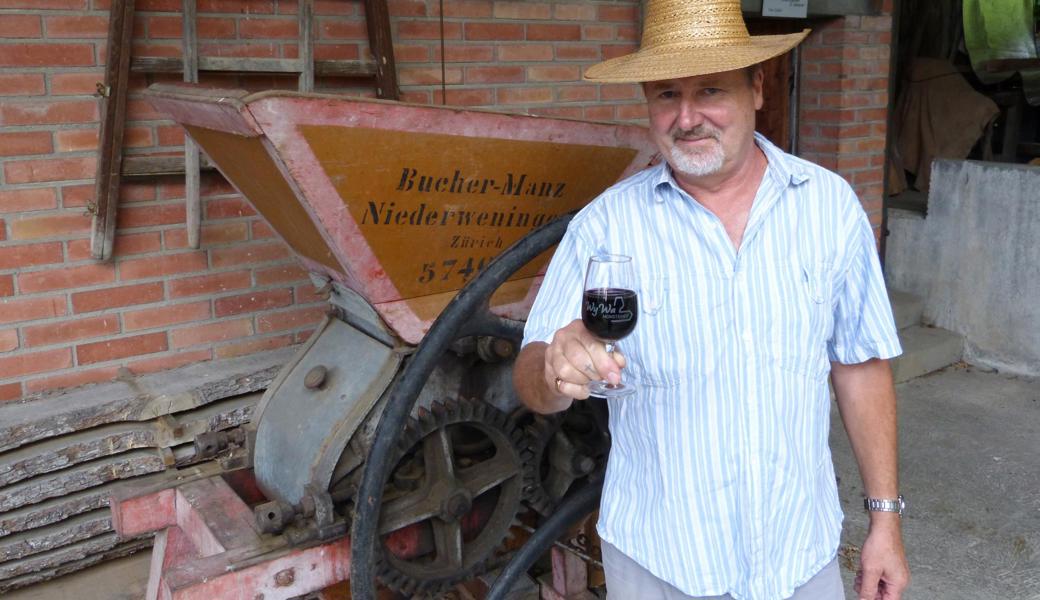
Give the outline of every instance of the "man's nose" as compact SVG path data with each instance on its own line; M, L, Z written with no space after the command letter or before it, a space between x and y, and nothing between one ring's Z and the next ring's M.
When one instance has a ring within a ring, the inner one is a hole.
M689 130L701 125L704 121L704 116L702 111L695 99L689 98L683 98L680 103L677 124L682 130Z

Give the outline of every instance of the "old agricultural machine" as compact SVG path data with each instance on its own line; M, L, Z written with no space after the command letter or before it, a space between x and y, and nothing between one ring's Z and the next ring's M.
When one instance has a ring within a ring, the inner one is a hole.
M328 298L327 318L268 388L247 427L202 435L195 443L198 455L219 457L220 474L188 480L175 489L125 489L112 501L114 527L124 537L157 530L148 598L268 600L301 596L349 579L353 598L375 598L377 581L401 597L437 597L454 586L506 565L492 594L501 595L570 522L596 506L596 481L608 452L604 410L585 402L560 417L537 417L521 408L509 381L524 322L553 247L563 234L569 215L615 181L650 164L655 154L643 128L281 92L250 93L155 85L148 92L151 103L183 125L224 176L246 197L290 248ZM524 545L510 541L518 523L535 532Z

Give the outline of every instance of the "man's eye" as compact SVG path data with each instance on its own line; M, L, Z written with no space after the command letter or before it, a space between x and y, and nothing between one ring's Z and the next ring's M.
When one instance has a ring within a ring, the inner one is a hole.
M676 98L678 95L676 91L670 90L666 90L659 92L658 97L662 99L669 99Z
M709 96L713 96L722 93L723 90L716 88L703 88L702 93Z

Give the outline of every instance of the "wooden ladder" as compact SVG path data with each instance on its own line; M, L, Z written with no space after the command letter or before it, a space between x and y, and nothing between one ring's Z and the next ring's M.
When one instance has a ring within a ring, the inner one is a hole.
M211 167L200 159L198 147L190 137L185 138L183 161L177 157L124 157L122 141L125 124L127 91L130 72L149 73L182 73L184 82L197 83L200 70L240 73L294 73L298 75L298 89L302 92L313 91L315 75L374 78L378 98L397 100L399 96L389 17L386 0L363 0L370 47L374 60L314 60L313 0L299 0L300 49L298 58L290 59L223 57L200 57L198 53L196 0L183 0L183 58L131 57L134 16L134 0L111 0L105 83L97 86L101 97L101 123L94 203L88 207L93 216L91 252L94 259L107 260L112 256L118 196L121 178L185 173L187 238L190 247L198 249L201 227L200 168Z

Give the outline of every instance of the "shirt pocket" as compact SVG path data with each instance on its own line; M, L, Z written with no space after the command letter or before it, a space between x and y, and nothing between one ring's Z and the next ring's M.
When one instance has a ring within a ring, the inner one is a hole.
M835 297L836 272L830 263L792 261L778 266L780 273L778 280L782 289L778 290L780 299L789 304L781 308L782 317L773 319L769 348L772 360L779 368L814 379L824 379L830 370L827 358L827 344L832 334Z
M708 307L709 301L705 298L711 276L700 272L690 282L671 274L651 274L641 278L639 322L631 339L622 341L622 348L629 360L629 374L641 385L649 387L674 387L694 376L701 375L714 371L716 362L714 354L715 349L708 336L713 332L705 325L718 316Z

